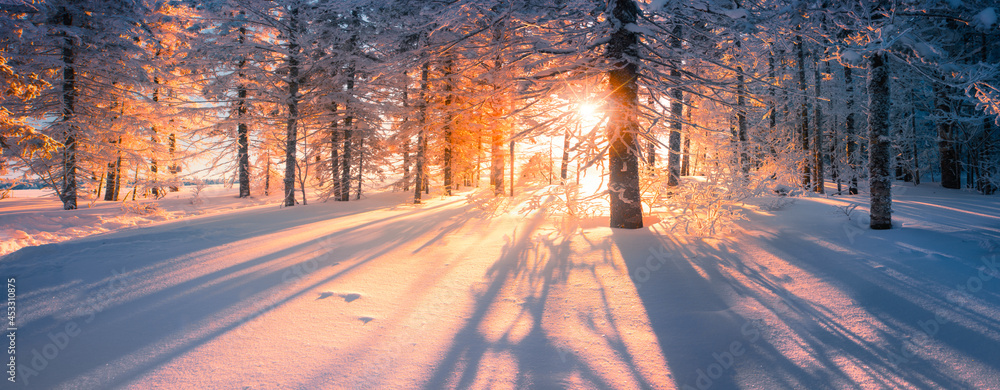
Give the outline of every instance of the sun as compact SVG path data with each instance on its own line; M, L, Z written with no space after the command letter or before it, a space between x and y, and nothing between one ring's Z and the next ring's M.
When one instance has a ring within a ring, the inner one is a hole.
M601 112L599 105L591 102L578 102L577 112L579 116L580 123L586 127L591 127L597 124L603 118L603 112Z
M596 104L588 102L583 102L578 104L578 112L582 120L592 119L598 115L598 108Z

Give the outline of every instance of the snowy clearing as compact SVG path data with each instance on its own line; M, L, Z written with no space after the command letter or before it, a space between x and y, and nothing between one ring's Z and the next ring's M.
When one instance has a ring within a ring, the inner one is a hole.
M606 218L576 221L547 216L542 211L495 213L467 202L465 197L434 197L419 207L407 204L407 193L381 193L358 202L318 203L290 208L244 204L222 189L204 199L219 206L204 216L181 195L158 203L165 217L149 223L123 223L119 203L62 212L51 197L0 200L0 228L34 237L54 228L53 239L3 241L6 248L20 249L0 259L0 277L13 279L16 301L17 385L7 387L39 389L174 388L222 389L461 388L739 389L908 388L999 388L1000 378L1000 205L995 198L927 185L913 187L897 183L893 230L867 230L865 196L756 199L732 233L711 237L684 236L655 226L631 231L605 228ZM83 233L64 232L76 223Z

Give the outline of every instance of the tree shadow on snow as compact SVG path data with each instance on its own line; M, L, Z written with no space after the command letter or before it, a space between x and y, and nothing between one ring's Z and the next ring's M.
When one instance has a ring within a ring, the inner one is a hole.
M38 369L38 375L28 376L30 388L54 388L75 383L97 388L122 387L149 372L301 296L313 294L317 288L426 235L428 226L441 226L442 233L456 229L480 215L454 202L399 210L384 217L341 226L336 223L365 211L365 202L360 202L357 210L331 211L315 206L276 211L274 221L258 213L235 213L188 221L181 221L126 233L24 249L4 259L3 267L7 272L19 270L38 274L19 278L19 289L25 294L18 303L27 311L34 306L44 307L47 296L59 296L73 306L19 325L18 345L24 367ZM251 241L305 226L311 226L306 235L276 246L274 251L256 249ZM31 364L31 350L45 351L54 334L59 341L57 356ZM209 272L199 273L200 262L222 256L234 256L239 260ZM223 232L206 230L219 224L233 228ZM418 217L423 224L397 222ZM148 252L149 242L158 243L158 251ZM245 241L247 248L230 247ZM71 333L63 344L62 331ZM51 268L32 261L55 264ZM369 206L370 211L385 208Z
M987 282L967 300L949 297L949 292L979 276L979 259L928 259L921 253L874 259L865 250L785 230L743 243L727 239L681 239L644 230L631 231L615 230L612 237L624 259L678 387L686 389L795 388L964 388L1000 386L1000 336L996 333L1000 326L1000 281ZM935 233L911 231L903 233L869 233L858 240L887 240L884 234L895 234L917 244ZM960 376L973 369L975 380ZM974 361L974 367L961 366Z

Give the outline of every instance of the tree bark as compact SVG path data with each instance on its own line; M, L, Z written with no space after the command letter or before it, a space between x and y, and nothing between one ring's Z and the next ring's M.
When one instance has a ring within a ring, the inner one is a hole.
M806 95L805 51L804 44L800 35L795 36L795 43L797 51L798 67L798 85L802 102L800 108L799 122L800 121L799 135L801 142L801 148L805 159L802 163L802 187L807 190L812 189L811 175L811 162L809 161L810 143L810 136L808 106Z
M426 94L428 87L428 83L429 63L424 62L421 71L421 81L419 97L419 116L418 131L417 150L415 158L414 179L414 197L413 204L421 204L421 192L424 186L425 178L425 171L426 141L425 128L427 120L427 103Z
M848 194L853 195L858 194L858 173L859 165L858 158L857 135L855 129L855 116L854 107L855 103L854 90L854 86L851 67L845 66L843 71L845 80L846 92L846 107L845 130L847 139L846 146L846 151L848 162L849 171L848 178Z
M403 140L403 176L402 191L409 191L410 189L411 174L410 173L411 160L410 153L410 143L411 141L408 137Z
M118 179L120 175L121 162L122 161L120 148L116 146L117 160L108 163L107 167L106 184L106 188L104 200L107 201L117 201L117 189ZM117 146L117 140L111 140L110 143Z
M443 153L444 192L446 196L452 196L452 187L454 182L453 153L455 140L454 139L452 124L453 117L450 106L452 102L453 98L452 92L453 88L450 79L452 71L452 61L450 58L445 61L444 70L445 82L444 89L446 94L444 103L445 115L445 120L443 128L445 139L445 145Z
M667 159L668 171L667 186L675 186L679 185L680 169L680 148L682 124L681 117L683 114L683 91L679 88L673 88L670 92L671 96L670 100L671 108L671 129L668 136L668 154ZM675 26L673 30L673 35L671 43L672 47L678 50L681 48L681 30L680 26ZM673 64L670 75L676 82L680 82L680 69L681 63L678 61Z
M343 135L343 157L341 166L342 170L341 181L341 201L350 201L351 177L352 153L353 131L353 117L349 115L345 117Z
M333 120L331 123L331 141L330 145L331 151L331 177L333 188L333 200L340 201L342 194L341 181L339 177L341 160L340 152L341 142L341 130L338 125L339 119L337 116L338 107L336 103L333 103L332 108Z
M171 179L173 183L169 188L170 192L175 192L179 191L179 187L176 181L176 174L180 172L180 167L176 160L176 137L175 133L170 133L168 137L168 152L170 161L169 172L171 175Z
M299 60L298 56L300 51L296 35L298 31L298 8L293 8L290 17L290 27L288 43L288 55L287 59L288 73L288 91L286 133L284 188L284 199L283 203L287 208L296 204L294 189L295 185L297 133L298 107L299 99Z
M890 170L890 145L889 128L890 92L889 78L883 53L876 53L869 58L870 76L868 87L870 112L868 127L869 159L870 203L870 228L878 230L891 228L891 186L892 178Z
M491 140L491 165L490 178L491 184L494 190L494 195L497 196L504 194L504 168L505 161L503 149L503 144L504 138L501 126L495 126L492 131Z
M514 193L515 179L514 181L515 173L515 166L514 162L515 158L515 141L512 139L509 143L509 160L510 169L509 173L510 189L510 197L512 198L514 197Z
M340 201L350 201L351 177L351 173L353 146L353 126L354 118L350 111L349 107L345 106L346 111L345 114L343 134L342 160L341 167L342 171L340 188L341 194ZM347 71L346 89L348 93L353 93L355 86L355 73L352 65Z
M505 138L504 132L506 127L502 125L507 123L505 119L499 119L497 125L492 127L491 138L491 142L490 183L493 188L494 196L501 196L504 192L504 166L505 162L503 146ZM502 118L507 112L507 100L500 93L500 85L495 81L493 86L494 94L494 115L498 118ZM506 20L502 23L494 24L493 35L494 42L499 42L503 40L505 31L504 31ZM499 49L494 59L493 73L499 74L504 65L502 53Z
M76 55L73 38L66 37L62 48L63 78L62 89L63 107L61 120L64 124L64 146L62 154L63 163L61 199L64 210L72 210L77 209L77 183L76 179L77 169L77 128L72 122L75 116L76 89L75 60ZM64 7L61 11L62 24L68 27L73 25L72 16Z
M635 138L638 127L637 118L638 88L637 84L638 66L634 61L638 52L638 35L624 26L636 23L639 10L638 5L632 0L614 0L609 19L616 20L617 30L613 32L606 54L613 63L613 67L608 74L612 105L607 134L609 141L609 161L610 227L615 228L635 229L643 227L638 172L638 155ZM679 134L676 143L671 133L671 150L677 154L679 147ZM675 175L679 168L674 161L671 168L671 174Z
M937 124L938 142L940 160L941 176L941 183L942 187L952 189L959 189L961 185L961 163L959 154L954 141L953 124L950 117L952 112L950 99L948 95L950 87L935 85L937 113L940 118Z
M745 105L746 103L746 91L745 78L742 65L738 63L736 67L737 85L737 129L739 164L741 172L745 178L749 174L750 166L750 159L748 151L749 146L748 141ZM735 43L738 57L741 47L741 38L737 37Z
M355 199L360 200L362 194L364 154L364 137L359 137L357 146L358 148L358 157L357 186L356 195Z
M980 175L979 184L980 190L985 195L994 195L997 191L997 187L994 181L996 176L997 166L995 161L996 147L996 142L994 139L992 121L990 117L983 118L982 131L983 144L980 159L984 166Z
M814 90L815 95L814 110L815 128L813 132L813 173L814 191L821 194L825 192L824 173L825 169L824 164L823 131L824 127L823 122L823 117L822 104L819 103L822 96L822 77L819 66L818 54L814 53L814 81L815 85ZM828 61L825 66L829 69Z
M568 176L569 154L571 133L568 127L567 128L564 135L563 145L563 149L560 172L561 184L565 184L566 180ZM581 125L577 122L576 126L578 127Z
M239 120L238 127L238 164L239 186L239 198L250 197L249 148L249 131L248 126L245 121L245 116L247 112L246 102L247 96L247 91L246 87L243 83L245 76L242 71L246 63L246 59L241 57L238 64L239 71L238 75L240 83L237 89L238 101L237 103L238 107L237 112ZM245 41L246 28L242 26L239 29L238 43L242 46Z

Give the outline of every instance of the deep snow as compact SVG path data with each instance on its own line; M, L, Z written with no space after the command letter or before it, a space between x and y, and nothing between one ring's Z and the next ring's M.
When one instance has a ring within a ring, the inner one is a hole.
M142 216L113 203L65 213L52 198L0 200L0 228L7 248L20 249L0 259L0 277L16 279L18 383L7 388L117 388L281 389L354 388L714 388L1000 388L1000 205L995 198L926 185L895 184L894 230L872 231L865 229L865 196L756 199L744 208L748 218L728 233L710 237L686 236L657 225L633 231L608 229L605 219L570 220L512 206L498 210L471 197L434 197L420 206L406 204L407 194L382 193L361 201L278 208L267 199L239 200L219 189L192 205L189 194L158 202L156 211Z

